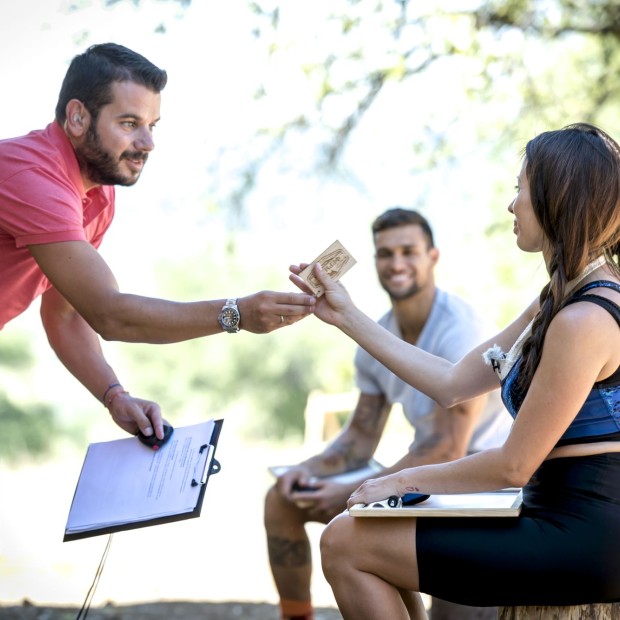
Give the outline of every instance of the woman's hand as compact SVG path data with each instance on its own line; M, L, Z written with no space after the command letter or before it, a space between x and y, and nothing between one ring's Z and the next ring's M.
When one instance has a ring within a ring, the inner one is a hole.
M324 293L321 297L317 297L314 313L319 319L329 324L340 327L346 314L355 309L355 306L344 286L338 282L336 282L325 272L320 263L316 263L314 267L314 273L317 278L325 289ZM291 274L289 278L300 290L312 294L313 293L304 280L298 275L308 264L301 263L300 265L290 265Z
M356 504L369 504L376 501L383 501L392 496L402 497L407 491L399 480L402 472L397 473L374 479L368 479L353 492L347 502L347 510Z

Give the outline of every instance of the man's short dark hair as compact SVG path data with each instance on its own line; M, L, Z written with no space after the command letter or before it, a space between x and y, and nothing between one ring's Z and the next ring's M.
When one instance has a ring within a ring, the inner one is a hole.
M416 225L421 227L428 241L428 248L434 248L434 239L432 230L430 225L426 218L416 211L399 207L395 207L387 210L376 218L372 225L372 229L373 235L381 231L406 225Z
M77 99L82 102L92 117L96 119L102 107L112 102L112 83L128 81L144 86L157 94L166 86L167 74L144 57L124 46L112 43L91 45L84 53L73 57L62 84L55 112L56 120L63 125L66 118L66 106L70 100Z

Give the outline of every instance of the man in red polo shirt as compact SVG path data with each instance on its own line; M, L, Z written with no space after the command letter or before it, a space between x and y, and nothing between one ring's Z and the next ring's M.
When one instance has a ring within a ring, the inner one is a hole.
M242 329L255 333L266 333L295 322L312 312L315 298L307 294L264 291L245 297L183 303L122 293L112 272L97 250L114 217L115 185L129 186L136 183L154 145L153 130L159 120L161 92L167 81L167 73L130 49L111 43L95 45L73 59L61 87L54 121L44 129L0 143L0 328L24 311L37 297L41 296L41 318L51 346L66 368L108 408L115 422L127 432L164 437L160 407L156 403L131 396L103 356L99 338L128 342L171 343L225 332L234 333Z

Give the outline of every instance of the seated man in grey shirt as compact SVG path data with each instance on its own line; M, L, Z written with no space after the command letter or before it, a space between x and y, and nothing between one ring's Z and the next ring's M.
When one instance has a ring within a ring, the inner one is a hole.
M310 587L312 567L309 541L305 528L307 522L327 522L345 509L347 499L366 477L376 477L409 467L452 460L474 451L501 445L508 433L512 420L504 408L497 391L446 410L398 378L361 348L355 354L356 382L360 392L358 403L343 430L322 452L287 470L267 493L265 504L265 519L270 565L279 596L282 619L313 620ZM381 215L372 224L376 268L380 284L389 295L392 307L378 322L403 339L433 354L456 361L489 335L491 326L487 329L481 319L465 301L435 287L434 269L439 257L429 223L418 212L394 207ZM407 453L379 473L363 473L340 480L337 475L363 469L372 458L380 440L392 406L398 402L416 433ZM471 617L482 618L482 611L433 600L434 618L461 620ZM489 617L496 617L496 611L488 610Z

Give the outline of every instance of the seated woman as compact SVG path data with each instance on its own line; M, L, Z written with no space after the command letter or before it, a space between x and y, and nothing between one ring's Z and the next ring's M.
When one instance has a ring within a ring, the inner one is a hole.
M327 292L317 302L315 314L326 323L336 326L402 379L447 408L501 386L503 400L515 422L504 445L447 463L415 467L363 483L349 498L348 507L410 492L441 494L488 491L509 487L523 487L523 509L518 518L356 518L344 513L332 520L321 537L322 566L345 620L427 618L419 592L471 606L526 605L568 605L620 601L620 147L607 133L589 124L576 124L538 135L526 145L515 198L509 206L518 247L525 252L542 252L550 279L537 298L512 324L454 364L422 351L387 332L355 306L342 285L331 280L319 267L314 270ZM298 274L302 266L292 268L291 280L307 291Z

